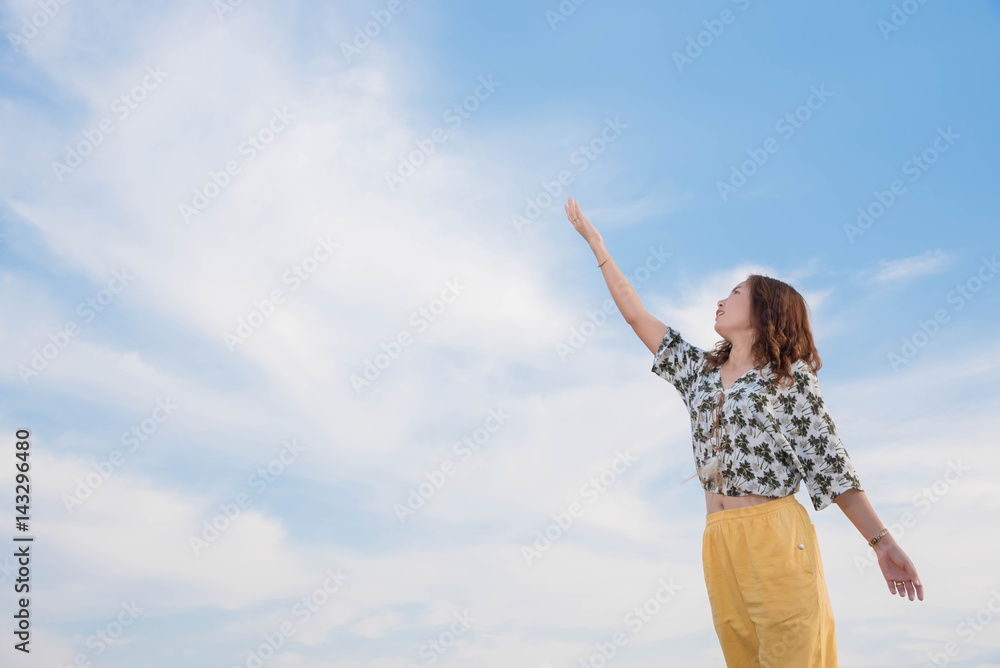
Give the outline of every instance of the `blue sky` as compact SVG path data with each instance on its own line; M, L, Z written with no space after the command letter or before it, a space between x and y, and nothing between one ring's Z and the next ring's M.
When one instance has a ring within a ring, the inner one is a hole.
M921 603L889 597L864 539L835 505L817 514L800 491L818 531L843 666L1000 666L996 539L982 529L1000 508L997 484L998 246L995 205L1000 11L995 3L598 2L352 3L42 3L5 2L0 60L0 310L2 432L12 457L15 430L31 432L32 659L3 647L4 665L246 666L253 652L270 668L410 668L417 665L579 667L618 632L629 638L608 666L722 666L701 570L704 495L694 484L688 417L677 391L649 372L653 358L616 311L599 315L609 295L593 255L563 214L567 195L577 199L650 312L703 349L715 344L714 304L753 271L791 282L809 302L825 398L874 508L918 567L927 595ZM575 501L584 512L534 561L523 550ZM0 559L4 615L14 614L13 560ZM629 612L646 604L657 610L639 625Z

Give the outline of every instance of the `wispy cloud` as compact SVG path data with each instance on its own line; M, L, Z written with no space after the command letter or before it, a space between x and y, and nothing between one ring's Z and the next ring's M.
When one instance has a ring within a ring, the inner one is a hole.
M951 256L940 249L931 249L920 255L894 260L878 260L877 268L863 273L863 275L869 276L871 281L884 283L902 281L916 277L938 273L944 270L952 260Z

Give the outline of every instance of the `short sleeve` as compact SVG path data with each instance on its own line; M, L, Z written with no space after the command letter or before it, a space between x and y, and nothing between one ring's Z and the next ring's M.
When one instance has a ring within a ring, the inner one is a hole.
M783 399L783 430L802 466L804 477L814 509L819 511L829 506L837 495L851 489L863 489L850 458L838 435L835 424L824 402L817 376L808 364L803 363L793 372L794 384Z
M699 372L705 361L705 351L694 346L682 338L680 334L673 327L668 327L657 351L651 371L672 383L687 401L694 387Z

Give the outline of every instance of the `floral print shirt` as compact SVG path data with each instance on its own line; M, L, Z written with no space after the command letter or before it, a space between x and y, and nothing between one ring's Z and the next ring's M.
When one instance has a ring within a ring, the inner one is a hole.
M825 405L816 374L804 360L797 360L791 367L794 383L789 387L786 380L779 386L770 364L749 371L723 390L719 368L704 371L706 352L684 340L675 329L668 327L657 352L651 371L670 382L682 395L691 417L695 466L699 468L708 463L717 452L724 489L720 490L714 480L702 481L704 490L732 496L755 494L777 498L798 492L800 480L805 480L814 509L818 511L830 505L839 493L862 486Z

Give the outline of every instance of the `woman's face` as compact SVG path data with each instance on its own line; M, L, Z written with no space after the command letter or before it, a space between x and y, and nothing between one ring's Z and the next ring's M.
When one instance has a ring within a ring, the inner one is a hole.
M751 329L750 314L750 295L746 280L735 286L728 296L718 302L714 329L717 333L728 341L732 341L743 333L749 333Z

